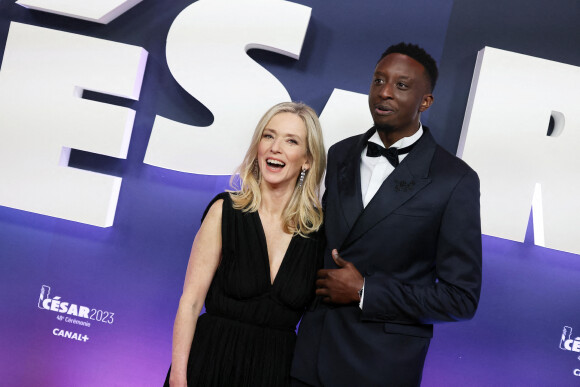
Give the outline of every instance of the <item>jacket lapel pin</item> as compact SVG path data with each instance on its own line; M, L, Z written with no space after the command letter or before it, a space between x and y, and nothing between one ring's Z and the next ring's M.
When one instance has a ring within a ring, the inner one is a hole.
M409 182L400 180L395 180L395 184L396 183L394 188L396 192L406 192L410 191L414 188L415 184L415 181L413 180Z

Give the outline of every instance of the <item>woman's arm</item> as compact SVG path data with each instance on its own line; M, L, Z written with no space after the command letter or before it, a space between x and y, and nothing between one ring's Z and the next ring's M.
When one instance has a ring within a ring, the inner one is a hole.
M184 287L174 324L173 334L172 363L169 381L171 387L182 387L187 386L187 366L190 349L196 326L197 321L207 293L220 261L222 248L221 233L221 224L223 200L217 200L211 207L200 228L194 240L185 277Z

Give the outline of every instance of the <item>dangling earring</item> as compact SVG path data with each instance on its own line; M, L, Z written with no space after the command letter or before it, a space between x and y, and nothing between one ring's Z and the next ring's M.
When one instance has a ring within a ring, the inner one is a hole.
M302 188L304 182L306 171L306 169L302 169L301 173L300 174L298 187L301 188Z
M254 159L253 164L252 172L255 179L258 180L259 180L259 170L258 163L257 159Z

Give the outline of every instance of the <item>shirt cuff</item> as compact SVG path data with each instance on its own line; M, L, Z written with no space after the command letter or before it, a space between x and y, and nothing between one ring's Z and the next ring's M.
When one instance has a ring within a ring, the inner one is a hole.
M363 276L363 287L360 289L359 294L360 296L359 307L362 311L363 308L364 292L365 283L365 279Z

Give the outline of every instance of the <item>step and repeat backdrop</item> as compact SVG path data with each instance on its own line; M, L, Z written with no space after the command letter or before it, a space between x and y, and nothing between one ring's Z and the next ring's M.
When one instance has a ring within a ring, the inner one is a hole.
M468 162L480 174L484 260L483 287L479 310L472 321L437 325L425 368L423 386L570 386L580 384L580 99L580 8L576 0L562 0L547 6L543 0L443 0L295 1L273 0L84 0L0 0L0 386L154 386L162 384L170 363L172 329L190 249L204 209L213 196L228 188L229 178L242 159L257 120L268 107L281 101L300 100L312 106L321 117L326 147L347 136L360 133L372 126L366 98L374 66L385 48L400 41L419 43L436 59L441 70L433 107L421 118L442 145Z

